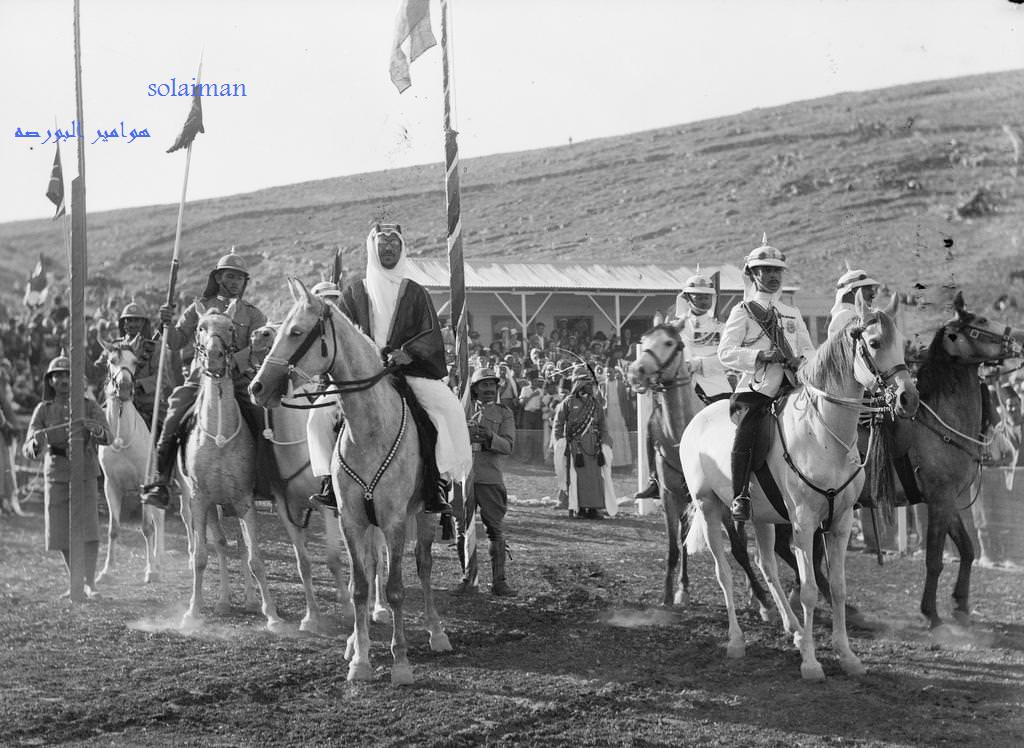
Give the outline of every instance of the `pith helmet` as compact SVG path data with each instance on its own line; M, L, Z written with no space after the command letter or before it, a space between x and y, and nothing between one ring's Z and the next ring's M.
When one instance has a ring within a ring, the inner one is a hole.
M497 383L500 379L493 369L485 367L474 370L470 383L471 388L481 382L486 381L493 381Z
M880 284L868 275L864 270L856 269L858 270L849 270L838 279L836 286L838 295L843 296L857 288L869 286L877 286Z
M125 336L125 323L128 319L137 318L145 320L144 324L143 333L144 337L149 337L150 333L150 318L143 306L136 302L131 302L124 307L120 315L118 322L118 329L121 336Z
M50 361L43 379L43 400L53 400L57 395L52 383L52 375L61 372L70 374L70 362L67 356L62 354L56 357Z
M778 267L784 269L788 267L785 255L779 250L769 245L768 246L766 234L763 235L762 245L751 251L745 258L743 271L746 272L755 267Z
M248 283L250 276L246 263L235 251L233 246L228 254L221 256L217 263L215 268L209 274L207 284L203 294L203 298L209 298L217 295L219 285L215 276L219 272L223 270L234 270L243 273L246 279L243 288L243 293Z
M688 278L681 292L685 294L700 294L715 295L716 293L714 286L711 280L698 272L698 273Z

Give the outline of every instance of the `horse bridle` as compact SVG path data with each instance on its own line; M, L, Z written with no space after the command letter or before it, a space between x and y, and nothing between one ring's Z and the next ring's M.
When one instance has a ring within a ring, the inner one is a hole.
M662 361L651 348L643 348L640 353L648 355L657 363L657 368L646 378L651 381L656 383L648 386L655 391L660 391L686 385L692 380L688 371L668 383L663 382L661 376L683 353L684 345L680 338L679 344L674 347L672 352L666 360Z
M208 346L201 343L196 339L194 346L197 355L202 357L204 364L202 371L204 375L217 379L225 377L229 369L229 358L239 351L236 342L236 334L233 319L231 341L229 344L219 333L207 332L207 339L216 339L220 342L224 350L224 365L222 369L217 371L210 369L209 364L209 350Z
M857 349L857 355L869 372L875 379L875 386L873 392L883 388L898 374L902 372L909 372L909 368L905 362L897 363L885 371L881 371L868 351L866 343L863 338L863 329L853 330L853 336Z
M959 322L955 326L945 325L943 330L952 333L958 332L978 343L997 343L1001 346L999 353L995 359L987 358L978 363L1001 362L1008 358L1014 358L1021 355L1021 346L1012 338L1012 326L1006 326L1002 335L968 322Z

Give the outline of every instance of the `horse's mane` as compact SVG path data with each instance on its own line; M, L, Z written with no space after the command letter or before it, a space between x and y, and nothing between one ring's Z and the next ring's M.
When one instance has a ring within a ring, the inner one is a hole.
M921 397L944 394L948 395L955 393L960 385L963 367L957 365L956 359L947 352L943 345L943 339L946 332L945 323L937 329L930 343L922 357L920 367L917 374L917 387Z
M802 381L825 391L842 387L844 381L853 367L855 349L851 332L856 327L864 328L876 323L881 327L881 345L891 345L896 335L896 325L884 311L874 310L863 320L856 317L831 335L820 345L806 365L799 371L799 377Z
M335 315L349 325L357 336L361 337L371 349L379 354L380 348L372 338L367 334L335 304L328 305L325 301L316 297L311 297L316 305L309 305L315 312L318 317L321 314L325 306L329 306L331 315Z

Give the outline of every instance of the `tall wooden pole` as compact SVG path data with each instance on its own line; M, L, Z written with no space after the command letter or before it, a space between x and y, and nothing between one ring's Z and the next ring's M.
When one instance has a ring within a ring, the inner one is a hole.
M87 265L85 165L85 152L81 57L81 32L79 0L74 1L74 43L76 110L78 126L77 150L78 174L72 181L72 235L69 262L70 284L70 419L71 423L69 444L70 472L69 495L69 555L71 599L76 602L84 600L84 580L85 564L83 531L90 519L89 515L98 512L97 506L87 501L87 495L95 496L96 490L87 493L85 481L90 480L86 473L84 429L85 407L85 328L84 295Z

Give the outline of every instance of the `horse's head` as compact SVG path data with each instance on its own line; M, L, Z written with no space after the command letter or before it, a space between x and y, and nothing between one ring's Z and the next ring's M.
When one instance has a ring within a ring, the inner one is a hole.
M234 354L239 350L236 339L236 328L232 315L234 300L224 313L214 308L208 309L198 300L195 307L200 315L195 335L196 358L200 362L203 374L215 378L221 378L228 375Z
M945 323L941 329L942 339L942 348L946 354L956 361L968 364L980 364L988 362L1001 362L1008 358L1018 357L1022 355L1021 346L1011 328L997 323L966 309L962 292L958 292L954 300L955 317Z
M250 356L254 364L261 365L267 355L268 355L273 344L280 325L269 323L252 331L250 338Z
M297 373L307 381L329 371L337 354L337 342L328 350L327 325L332 323L331 308L308 290L300 280L289 277L288 281L294 303L277 330L268 352L249 388L250 396L254 403L264 407L276 407L285 393L289 378Z
M100 339L104 352L95 364L99 366L107 366L107 378L106 391L122 401L132 400L135 374L138 364L138 358L133 344L138 340L137 336L133 341L120 341L114 344L109 344Z
M636 391L642 393L651 388L660 389L677 385L686 384L691 380L684 352L685 346L678 330L674 325L661 323L648 331L641 338L640 350L635 361L628 366L628 377L631 387Z
M854 375L858 382L872 394L887 388L892 394L897 415L909 417L915 414L919 404L919 397L916 385L905 362L905 339L886 310L869 310L864 302L860 301L857 308L861 318L847 326L841 334L850 336L854 351Z

